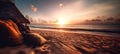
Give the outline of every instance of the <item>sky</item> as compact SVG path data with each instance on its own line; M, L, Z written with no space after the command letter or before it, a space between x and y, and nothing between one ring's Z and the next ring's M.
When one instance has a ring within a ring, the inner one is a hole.
M120 15L120 0L15 0L15 3L18 8L23 14L24 16L28 15L33 18L36 19L40 18L43 19L43 18L49 20L53 20L57 19L59 20L63 19L67 21L70 21L74 19L79 20L87 20L92 19L98 16L111 16L111 17L115 15Z

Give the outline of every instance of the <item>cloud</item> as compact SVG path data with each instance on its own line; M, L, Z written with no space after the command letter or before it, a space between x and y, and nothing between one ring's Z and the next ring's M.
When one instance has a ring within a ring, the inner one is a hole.
M37 8L33 5L31 5L31 9L33 12L37 12Z
M117 5L115 4L111 4L110 2L106 3L107 2L100 3L88 4L92 6L89 7L85 5L89 3L85 3L81 1L82 2L78 1L76 1L71 3L70 3L59 10L56 10L55 14L56 18L59 18L60 16L64 16L64 18L69 18L67 19L74 18L79 18L80 20L91 19L97 16L107 16L113 13L113 12L117 7Z

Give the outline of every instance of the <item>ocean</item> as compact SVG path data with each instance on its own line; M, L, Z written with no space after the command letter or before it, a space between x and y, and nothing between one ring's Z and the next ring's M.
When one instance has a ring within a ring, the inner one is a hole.
M42 30L40 29L45 30L58 31L63 32L67 32L80 33L94 34L100 35L113 36L119 36L120 38L120 25L38 25L33 24L29 25L30 27L30 28L34 29L38 29Z

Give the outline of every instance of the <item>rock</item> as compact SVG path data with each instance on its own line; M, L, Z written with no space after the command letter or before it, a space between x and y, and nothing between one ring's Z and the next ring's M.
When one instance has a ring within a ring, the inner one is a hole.
M20 33L18 28L16 24L12 21L11 20L7 20L3 21L5 20L0 20L0 47L9 46L14 46L18 45L22 43L22 38L21 33Z
M16 6L13 0L0 0L0 19L10 19L14 21L16 23L30 23L29 20L26 19L21 13Z
M45 43L46 43L47 40L43 37L40 35L36 33L28 33L23 36L24 42L26 45L31 46L34 48L34 47L41 46Z

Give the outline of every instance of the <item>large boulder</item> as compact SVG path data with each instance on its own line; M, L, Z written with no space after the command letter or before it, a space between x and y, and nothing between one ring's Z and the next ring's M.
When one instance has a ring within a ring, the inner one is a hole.
M0 47L7 46L14 46L18 45L22 43L22 35L19 30L17 26L13 21L9 20L0 20Z

